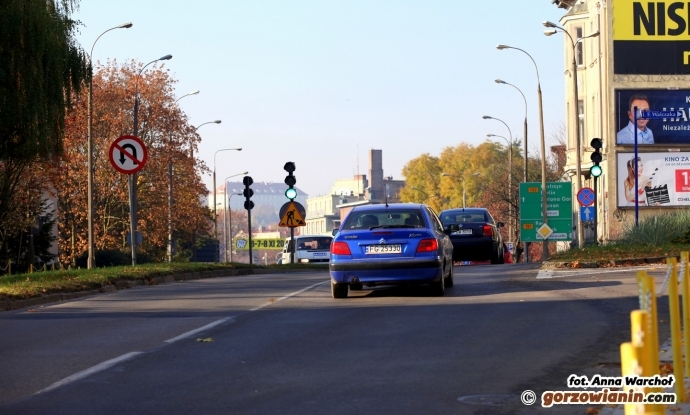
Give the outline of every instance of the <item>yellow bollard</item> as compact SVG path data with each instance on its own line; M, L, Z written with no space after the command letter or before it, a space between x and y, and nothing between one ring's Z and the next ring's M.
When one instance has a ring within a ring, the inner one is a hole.
M689 257L688 252L681 252L681 263L685 264L683 272L682 283L681 288L682 286L683 327L685 362L685 373L690 373L690 297L690 285L689 276L690 264L688 261Z
M678 294L677 265L677 258L668 258L667 263L671 268L671 274L668 287L669 308L673 358L673 370L676 381L674 385L677 402L685 402L685 394L683 369L683 350L681 342L681 318Z
M656 302L656 294L654 284L654 278L647 275L646 269L637 272L638 285L641 287L640 296L640 302L641 308L648 311L650 352L652 367L653 372L649 375L659 374L659 347L658 324L658 316Z
M641 376L650 377L659 373L659 365L654 366L651 350L655 348L654 345L659 343L653 341L649 322L650 320L648 311L642 310L635 310L631 312L631 330L632 344L635 349L635 365L637 372L628 372L629 375L635 373ZM664 414L664 405L646 404L643 412L630 412L634 414ZM651 388L641 388L639 391L648 393L654 390ZM621 357L623 360L623 345L621 345ZM625 376L625 371L622 376ZM639 406L634 407L639 409Z
M639 363L639 354L643 348L637 347L632 343L623 343L620 345L621 361L621 368L622 376L639 375L637 376L643 375L643 371ZM625 415L635 415L648 413L645 410L645 406L643 403L634 402L624 404ZM640 387L633 388L634 393L644 393L644 388Z

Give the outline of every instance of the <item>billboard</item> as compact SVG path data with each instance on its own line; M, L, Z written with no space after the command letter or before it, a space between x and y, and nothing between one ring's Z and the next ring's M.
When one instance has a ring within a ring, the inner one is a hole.
M662 153L638 153L638 181L637 194L639 206L665 207L684 206L690 206L690 152L664 152ZM618 152L617 157L618 174L617 185L617 198L619 207L635 207L634 158L634 152Z
M682 116L675 118L670 118L643 120L638 120L638 145L651 145L660 144L666 146L670 144L690 145L690 90L663 90L657 89L625 90L619 89L615 91L616 97L616 145L634 145L634 131L632 127L632 107L636 106L640 109L646 109L656 111L679 111Z
M614 74L644 74L651 75L686 74L690 73L690 2L617 0L612 2L614 70Z

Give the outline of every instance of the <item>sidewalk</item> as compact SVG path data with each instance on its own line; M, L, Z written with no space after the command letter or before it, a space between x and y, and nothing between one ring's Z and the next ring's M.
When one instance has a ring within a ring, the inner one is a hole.
M690 415L690 379L687 373L685 373L685 380L686 398L688 402L674 404L665 406L665 413L668 415ZM673 363L673 358L671 346L671 340L670 338L661 346L659 358L661 363ZM598 414L600 415L624 415L625 413L623 405L619 405L614 408L607 406ZM663 392L673 393L675 388L665 388Z

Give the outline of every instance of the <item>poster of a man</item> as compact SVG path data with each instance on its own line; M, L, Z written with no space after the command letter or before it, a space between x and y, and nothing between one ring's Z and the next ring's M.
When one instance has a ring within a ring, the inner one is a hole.
M635 133L633 124L635 120L634 117L635 108L639 111L646 111L650 110L649 100L644 94L634 94L629 98L628 115L629 123L617 132L617 144L634 144L635 140ZM645 144L654 144L654 137L651 129L646 127L650 120L639 118L637 120L637 141L638 145Z
M615 91L616 99L616 144L620 146L634 146L635 131L637 131L637 141L639 146L664 146L670 144L690 144L690 90L647 89L637 90L618 89ZM666 118L644 119L638 119L636 129L633 125L634 115L634 106L641 110L673 112L678 115Z

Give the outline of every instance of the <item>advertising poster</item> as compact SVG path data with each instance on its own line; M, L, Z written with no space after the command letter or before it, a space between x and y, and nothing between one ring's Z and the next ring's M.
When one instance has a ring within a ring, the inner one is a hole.
M621 0L612 2L613 30L614 74L666 75L690 73L690 3L686 2L642 1Z
M635 191L634 160L634 153L617 153L618 176L617 189L618 207L635 207L635 193L637 192L639 206L663 207L690 206L690 152L638 153L638 186Z
M680 116L673 118L652 119L646 120L638 120L638 146L681 144L690 144L690 90L663 90L657 89L625 90L619 89L615 91L616 99L616 145L634 145L633 113L632 108L636 106L640 109L655 111L676 111Z

